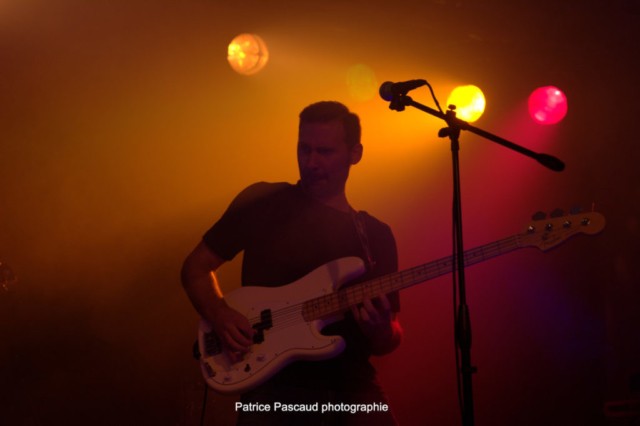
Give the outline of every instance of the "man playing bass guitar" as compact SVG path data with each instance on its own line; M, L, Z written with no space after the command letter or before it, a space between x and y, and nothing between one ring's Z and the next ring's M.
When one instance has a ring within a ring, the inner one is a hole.
M300 115L297 155L300 177L298 183L256 183L243 190L185 260L181 275L184 288L195 309L208 322L231 362L240 362L256 342L257 328L252 326L245 315L228 306L216 280L215 271L243 250L242 286L278 287L292 283L319 267L337 259L352 256L360 257L366 265L365 273L346 285L362 282L397 271L398 262L395 240L389 227L365 212L355 211L347 201L345 190L350 168L361 160L363 151L359 118L339 102L319 102L306 107ZM401 344L402 332L397 316L399 309L399 295L395 292L372 299L366 298L360 306L352 306L343 320L327 325L321 334L343 336L347 348L335 357L320 361L301 360L290 363L266 382L244 393L240 399L246 407L268 406L270 410L239 409L238 425L397 425L390 409L367 412L351 408L368 404L389 404L377 380L375 370L369 361L369 356L389 354ZM309 409L314 404L343 404L341 409L322 411ZM277 405L292 410L275 409Z

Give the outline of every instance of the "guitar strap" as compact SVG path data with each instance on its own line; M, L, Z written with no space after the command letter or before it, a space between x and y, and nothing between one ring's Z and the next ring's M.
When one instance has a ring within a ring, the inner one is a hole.
M351 214L353 222L358 234L361 243L366 257L366 270L371 271L376 263L372 258L371 253L370 247L365 225L361 214L352 208L351 210Z

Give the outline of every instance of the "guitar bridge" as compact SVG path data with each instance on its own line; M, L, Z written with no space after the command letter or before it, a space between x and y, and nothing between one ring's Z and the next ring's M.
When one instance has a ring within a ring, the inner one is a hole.
M205 351L207 356L219 355L222 351L220 342L216 335L212 332L204 334L204 341Z

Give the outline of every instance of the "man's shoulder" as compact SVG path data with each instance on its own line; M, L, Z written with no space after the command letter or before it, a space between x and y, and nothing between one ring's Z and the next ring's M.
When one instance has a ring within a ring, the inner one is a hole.
M236 197L234 203L243 205L244 204L251 203L263 200L267 200L282 194L287 194L291 193L295 190L295 186L287 182L278 182L274 183L261 181L250 185L241 191Z
M252 184L245 188L242 192L247 192L257 194L264 194L268 195L274 193L293 189L296 186L287 182L269 182L261 181Z
M365 211L359 211L367 227L379 232L387 233L392 235L392 231L390 226L384 222L371 215Z

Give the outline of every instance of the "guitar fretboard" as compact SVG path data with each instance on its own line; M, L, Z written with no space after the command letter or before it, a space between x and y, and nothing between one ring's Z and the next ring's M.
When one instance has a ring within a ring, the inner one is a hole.
M359 284L347 287L336 292L305 302L303 308L303 316L306 321L314 320L348 311L351 305L361 304L365 297L374 298L383 293L386 294L412 286L449 273L457 268L457 262L450 256L441 259ZM464 263L466 267L515 250L520 248L517 235L499 241L464 251Z

